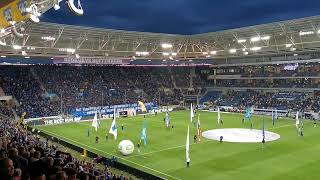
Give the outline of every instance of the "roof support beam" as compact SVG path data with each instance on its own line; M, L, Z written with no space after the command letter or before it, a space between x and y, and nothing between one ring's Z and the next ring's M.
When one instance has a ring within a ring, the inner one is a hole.
M60 27L58 30L58 35L54 41L52 42L51 47L52 48L54 48L57 43L61 37L62 34L64 30L64 28L65 27L61 26Z

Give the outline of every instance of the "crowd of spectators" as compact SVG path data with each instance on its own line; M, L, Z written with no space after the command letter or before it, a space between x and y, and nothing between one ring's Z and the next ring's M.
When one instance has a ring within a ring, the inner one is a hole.
M314 96L310 95L307 95L303 93L289 92L267 92L250 90L244 91L236 91L230 90L224 94L216 101L216 105L225 106L227 105L241 107L254 106L258 108L268 109L275 108L283 110L287 109L298 110L296 109L307 111L311 111L320 112L320 103L319 92L315 92Z
M176 68L172 68L170 69L171 71L172 77L173 75L173 80L174 80L177 87L190 87L190 80L191 76L190 78L191 73L190 75L191 68L185 67L182 68L180 67Z
M8 105L7 102L3 101L0 101L0 115L3 115L9 117L13 117L13 115L11 109Z
M18 104L14 107L18 115L27 112L27 117L38 117L51 116L71 112L73 109L83 107L91 107L120 104L135 103L139 100L145 102L151 102L162 105L180 105L184 95L203 95L207 90L203 87L213 86L213 80L208 80L208 75L212 74L210 68L168 67L133 67L105 66L70 66L45 65L41 66L0 66L0 86L7 95L11 95L17 99ZM215 86L220 87L253 87L276 88L282 87L291 88L319 88L319 82L313 79L308 78L292 79L259 79L253 80L245 79L218 79ZM231 95L223 100L235 103L242 97L236 94L234 99ZM270 97L272 96L267 94L260 98L266 100L265 96ZM261 101L261 106L266 106L265 101ZM305 70L310 70L310 66L304 66ZM311 66L314 72L318 67ZM249 71L242 68L243 73ZM256 71L260 72L259 68L256 67ZM0 109L5 112L5 107ZM282 104L281 102L269 102L276 103ZM192 77L192 85L190 82Z
M275 80L263 79L252 80L244 79L220 79L215 82L217 82L216 86L221 87L249 87L270 88L319 88L320 86L319 82L316 82L312 80L314 79L303 78L305 79L298 78L300 79L273 79Z
M290 64L272 65L252 66L248 66L226 67L222 67L217 69L217 75L241 75L241 77L295 77L300 76L304 77L309 76L318 76L320 71L320 64L318 63L309 63L297 64L294 63Z
M18 100L20 104L15 108L19 115L26 111L27 117L40 117L56 115L63 113L69 112L73 109L83 107L91 107L130 103L135 103L139 100L145 102L152 102L157 104L159 99L161 100L161 105L175 104L179 104L182 99L181 91L174 88L169 70L165 68L131 67L122 67L112 66L108 67L102 66L60 66L0 66L0 85L7 95L11 95ZM169 94L165 89L170 89Z
M12 96L17 99L19 104L16 106L16 110L19 115L21 115L23 111L27 111L29 117L37 117L39 114L48 116L51 115L56 115L59 109L55 108L58 104L54 101L48 101L48 99L43 98L42 95L43 94L39 84L34 79L28 68L24 67L11 67L13 68L0 67L0 85L5 93Z
M50 140L40 139L37 133L32 134L32 133L22 128L17 128L16 124L12 124L12 120L5 119L0 117L0 179L3 180L46 180L66 180L64 179L73 180L112 180L123 180L132 179L132 177L125 177L123 174L119 175L112 173L109 166L98 167L96 162L87 162L84 160L79 160L75 158L70 154L59 150L56 146L49 142Z

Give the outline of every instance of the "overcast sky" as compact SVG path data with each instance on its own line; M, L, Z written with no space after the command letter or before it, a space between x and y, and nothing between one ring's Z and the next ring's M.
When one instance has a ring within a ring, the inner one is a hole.
M64 3L60 3L61 9L58 11L50 10L41 17L42 21L75 25L97 27L124 30L150 32L154 32L178 34L194 34L208 32L260 24L311 16L320 15L320 0L81 0L85 13L83 16L76 17L69 11Z

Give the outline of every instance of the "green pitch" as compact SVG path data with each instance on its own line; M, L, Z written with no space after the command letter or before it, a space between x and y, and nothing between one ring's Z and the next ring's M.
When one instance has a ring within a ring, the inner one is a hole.
M97 134L100 138L98 144L95 143L95 139L96 133L91 126L91 122L86 122L58 125L37 127L42 131L86 149L108 157L112 155L117 156L119 161L167 179L226 180L232 180L267 179L269 180L320 179L319 169L320 161L320 131L319 127L314 127L312 122L305 121L304 130L305 134L303 138L298 136L294 125L295 121L291 119L278 119L273 128L270 117L265 117L266 121L266 129L282 136L279 140L267 143L264 149L262 149L261 143L229 143L225 142L221 143L203 138L201 143L193 143L193 136L198 132L194 125L190 123L189 111L170 112L170 118L174 128L165 128L164 118L166 114L150 115L146 116L147 122L147 146L141 145L140 152L137 151L137 143L139 142L141 130L143 126L143 116L138 116L130 118L117 118L118 136L116 141L111 134L107 142L105 136L109 129L111 124L111 120L103 120ZM201 114L200 118L201 122L202 132L213 129L220 128L249 128L249 123L246 121L244 126L241 121L244 114L221 114L224 121L223 127L217 126L217 113L204 112L198 111L196 115ZM135 149L134 153L127 157L122 156L117 150L117 146L120 141L125 139L130 139L135 145ZM189 169L186 167L185 152L186 134L188 125L190 125L190 155L191 161ZM255 129L261 129L262 116L253 116L252 120ZM87 129L90 128L90 137L87 137ZM124 127L123 132L121 128L122 123Z

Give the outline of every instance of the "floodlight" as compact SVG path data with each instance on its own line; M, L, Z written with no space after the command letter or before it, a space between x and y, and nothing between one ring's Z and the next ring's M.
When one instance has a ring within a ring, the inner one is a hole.
M260 37L258 36L254 37L253 36L250 40L251 42L255 42L260 41Z
M53 41L57 39L54 37L48 36L45 36L41 37L42 40Z
M314 31L300 31L299 34L301 36L310 35L314 34ZM319 32L319 31L318 30L318 32Z
M268 36L264 36L260 38L263 40L269 40L270 38L270 36L266 35Z
M235 49L230 49L229 52L232 53L236 53L237 50Z
M254 47L250 48L250 50L255 51L261 50L261 47Z
M6 56L2 55L1 54L1 58L6 58Z
M27 50L35 50L35 47L31 47L29 46L28 45Z
M161 44L161 47L165 49L172 48L173 46L173 45L168 43L165 43Z
M71 48L63 48L59 49L59 51L64 52L68 52L73 54L76 50Z
M210 54L212 55L214 55L218 52L216 51L211 51Z
M238 39L237 42L240 43L245 43L246 41L246 39Z
M297 49L295 47L291 47L290 51L295 51Z
M75 51L75 49L67 49L67 52L74 53Z
M165 52L161 53L164 55L162 56L169 56L171 54L166 52Z
M141 56L145 56L149 55L149 52L142 52L138 51L137 50L136 55Z
M177 53L171 53L172 56L177 56Z
M285 45L287 49L288 48L289 48L293 45L291 44L287 44Z
M13 45L13 47L12 45L13 49L18 50L22 49L22 47L18 45Z

